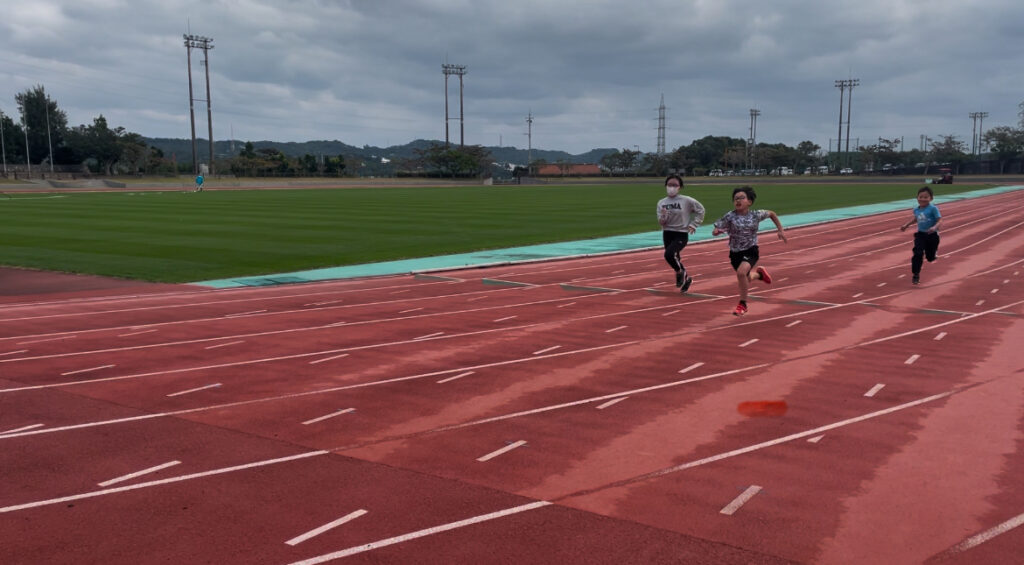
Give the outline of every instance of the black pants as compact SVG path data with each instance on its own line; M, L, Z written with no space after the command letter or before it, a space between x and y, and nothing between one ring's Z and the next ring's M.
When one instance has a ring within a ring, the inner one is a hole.
M935 260L940 240L939 234L936 232L929 233L925 232L915 232L914 239L913 253L911 262L912 270L912 274L919 276L924 258L931 262Z
M688 232L681 232L665 230L663 233L663 240L665 248L664 257L667 263L677 272L685 272L685 268L681 262L680 257L680 252L684 249L688 242Z

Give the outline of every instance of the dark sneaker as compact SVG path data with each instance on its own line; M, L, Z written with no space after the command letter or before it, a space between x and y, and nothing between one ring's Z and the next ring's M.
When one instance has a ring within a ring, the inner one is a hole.
M690 287L693 281L692 277L688 276L686 276L685 280L680 287L680 292L683 293L687 292L687 291Z
M733 313L734 316L742 316L746 314L748 310L747 306L741 303L738 303Z
M677 271L675 275L675 287L681 287L684 283L684 279L686 276L684 271Z
M912 278L912 283L913 285L917 285L920 283L920 279L919 275L915 274Z
M758 266L755 271L760 275L761 280L767 284L772 284L772 278L768 272L764 267Z

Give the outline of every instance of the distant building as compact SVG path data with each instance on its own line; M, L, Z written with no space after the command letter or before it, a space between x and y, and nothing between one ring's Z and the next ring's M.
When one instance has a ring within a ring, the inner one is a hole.
M597 164L573 164L548 164L538 167L536 173L539 176L599 176L603 173Z

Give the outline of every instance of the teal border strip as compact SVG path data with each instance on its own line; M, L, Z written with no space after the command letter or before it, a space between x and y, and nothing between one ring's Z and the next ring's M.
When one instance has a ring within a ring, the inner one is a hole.
M557 258L582 257L631 251L661 247L661 231L649 232L576 241L517 247L441 256L316 269L280 274L212 280L190 283L211 288L230 288L302 283L327 280L428 272L547 260ZM787 215L779 217L787 228L805 226L902 210L910 210L914 203L910 198L898 201ZM1024 189L1021 185L998 187L935 197L936 204L994 195ZM703 225L690 237L691 242L711 240L712 225Z

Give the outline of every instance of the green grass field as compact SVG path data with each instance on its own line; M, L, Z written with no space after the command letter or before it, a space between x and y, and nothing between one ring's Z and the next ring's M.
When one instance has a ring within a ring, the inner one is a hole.
M0 264L50 270L166 282L182 282L284 272L653 231L658 231L654 205L664 194L660 181L644 184L440 187L436 188L375 188L206 191L202 193L170 191L39 194L10 194L0 198ZM917 185L847 184L759 185L756 206L785 214L864 204L904 200L913 207ZM708 210L706 224L731 209L731 185L687 187L683 192L700 200ZM981 185L934 185L937 195L978 189Z

